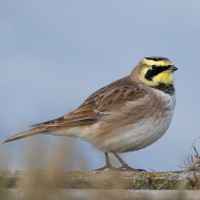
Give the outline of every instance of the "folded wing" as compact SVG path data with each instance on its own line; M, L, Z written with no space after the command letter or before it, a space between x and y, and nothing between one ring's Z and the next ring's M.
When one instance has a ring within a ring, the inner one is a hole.
M138 99L143 97L146 93L146 91L139 88L138 85L131 81L129 76L114 82L107 86L100 89L87 98L85 102L79 107L75 110L66 115L56 119L42 123L33 125L34 128L28 131L18 134L7 139L4 143L11 142L11 141L38 134L48 134L49 132L58 130L62 127L69 128L72 126L91 125L100 120L103 116L107 115L115 109L119 109L122 105L128 101L134 101Z

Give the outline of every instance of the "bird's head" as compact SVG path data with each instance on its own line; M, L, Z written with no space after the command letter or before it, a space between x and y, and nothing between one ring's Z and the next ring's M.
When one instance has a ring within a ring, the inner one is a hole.
M146 57L142 59L139 63L134 69L131 74L135 81L136 80L138 82L143 83L149 86L157 86L162 83L162 84L169 85L173 85L174 83L174 81L173 72L177 70L177 69L169 59L163 57L153 56L151 57Z

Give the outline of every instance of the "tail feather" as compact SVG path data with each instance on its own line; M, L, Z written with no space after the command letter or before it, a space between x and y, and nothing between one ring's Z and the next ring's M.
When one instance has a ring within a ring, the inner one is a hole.
M19 134L13 136L5 140L5 142L3 144L11 142L15 140L16 140L27 137L35 135L49 132L49 130L47 130L47 127L36 127L38 128L34 128L28 131L23 132Z

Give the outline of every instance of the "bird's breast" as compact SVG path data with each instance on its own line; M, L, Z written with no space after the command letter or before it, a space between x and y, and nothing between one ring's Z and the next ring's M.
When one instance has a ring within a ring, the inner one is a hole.
M151 105L149 105L147 113L142 113L148 117L137 118L139 119L137 121L133 121L123 125L123 118L126 123L127 121L126 117L130 119L132 115L122 118L122 120L115 124L116 128L114 128L112 123L112 129L113 130L109 129L109 124L102 124L100 123L95 125L96 133L94 132L93 136L90 141L93 145L93 146L101 151L108 152L112 150L121 153L127 152L134 151L144 148L150 145L156 141L161 137L162 137L167 130L169 126L173 116L174 107L175 105L176 99L175 95L171 96L167 94L158 93L159 97L158 100L154 100L155 102L151 101ZM105 132L101 131L103 126L108 126L109 131Z

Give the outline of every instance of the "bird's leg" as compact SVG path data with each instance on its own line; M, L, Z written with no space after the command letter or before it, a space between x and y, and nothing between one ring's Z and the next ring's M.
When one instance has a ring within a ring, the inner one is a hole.
M95 171L103 171L104 169L109 168L111 170L117 170L117 168L115 168L111 165L110 160L107 152L106 154L105 152L106 164L104 167L94 170Z
M138 169L132 168L125 163L121 158L115 151L111 151L114 155L119 161L122 165L119 169L118 167L118 170L131 171L140 171L138 172L146 171L142 169Z

